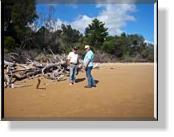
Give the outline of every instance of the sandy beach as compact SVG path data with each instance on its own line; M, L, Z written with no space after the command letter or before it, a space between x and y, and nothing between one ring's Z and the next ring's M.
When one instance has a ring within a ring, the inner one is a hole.
M5 119L12 118L79 118L100 118L127 119L131 118L149 119L153 119L154 111L154 63L110 63L106 64L100 64L100 68L92 71L93 76L97 82L97 88L85 89L84 87L87 83L85 72L80 72L77 77L77 83L73 86L68 85L68 76L64 81L56 82L51 81L41 77L41 82L40 89L36 89L36 87L38 80L37 78L32 79L28 79L15 83L21 85L22 83L26 87L16 88L4 88L4 115Z

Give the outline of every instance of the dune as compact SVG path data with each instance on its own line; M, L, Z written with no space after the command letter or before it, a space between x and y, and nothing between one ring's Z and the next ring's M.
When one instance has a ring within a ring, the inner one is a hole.
M68 83L68 76L65 80L58 82L54 82L41 77L41 82L37 90L36 87L38 82L38 78L30 79L25 80L17 82L16 85L24 85L23 87L17 88L4 88L4 117L6 120L11 119L21 119L25 118L30 119L34 118L35 120L42 118L49 119L73 119L71 120L80 119L84 120L96 119L100 119L104 120L111 119L121 120L136 119L145 120L143 119L152 120L154 117L154 63L102 63L104 64L99 64L100 68L92 70L92 74L95 79L97 83L97 87L89 89L83 88L87 83L85 72L80 72L77 76L76 80L76 84L70 86Z

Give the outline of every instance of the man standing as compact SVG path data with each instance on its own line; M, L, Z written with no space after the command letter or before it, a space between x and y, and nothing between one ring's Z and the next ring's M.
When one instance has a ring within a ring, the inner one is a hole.
M69 85L75 84L75 75L76 77L78 63L79 63L77 51L79 49L77 47L73 47L73 48L72 52L70 52L67 59L68 59L68 64L70 67L70 72L69 81Z
M84 68L86 72L86 76L88 80L88 85L84 87L86 88L89 88L96 87L96 84L91 74L91 71L93 67L94 53L93 53L91 49L90 51L90 46L88 45L85 46L86 54L84 58Z

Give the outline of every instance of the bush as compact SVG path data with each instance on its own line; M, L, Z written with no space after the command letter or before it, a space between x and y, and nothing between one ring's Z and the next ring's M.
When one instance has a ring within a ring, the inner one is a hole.
M4 40L4 48L8 49L10 51L14 51L15 49L16 44L14 38L10 36L6 36Z
M154 55L153 54L149 54L147 58L149 60L147 61L153 62L154 60Z
M114 45L114 41L112 40L108 41L106 41L103 43L102 50L107 53L112 54L114 54L115 49Z
M111 55L109 55L98 50L98 51L95 52L94 62L98 62L103 63L108 62L112 62Z

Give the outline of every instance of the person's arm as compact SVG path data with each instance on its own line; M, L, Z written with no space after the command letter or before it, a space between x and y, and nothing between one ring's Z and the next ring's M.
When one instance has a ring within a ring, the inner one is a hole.
M87 68L90 61L90 59L88 59L85 64L84 69L85 71L86 69Z
M70 65L70 52L67 58L67 64Z
M87 67L90 61L90 60L89 58L86 62L85 67Z
M70 65L70 59L68 59L67 62L68 65Z
M79 61L79 55L77 58L77 64L81 63Z
M85 71L88 66L92 58L92 54L90 53L87 54L87 59L84 65L85 65Z

